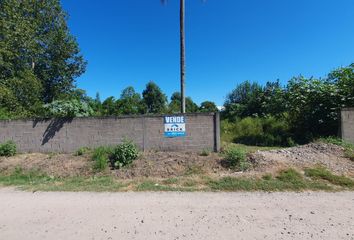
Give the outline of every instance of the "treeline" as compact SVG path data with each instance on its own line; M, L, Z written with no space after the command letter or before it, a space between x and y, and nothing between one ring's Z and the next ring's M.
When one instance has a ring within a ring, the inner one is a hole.
M142 114L171 113L179 112L180 106L180 93L174 93L168 104L167 97L155 83L151 82L147 84L146 88L142 94L136 93L133 87L125 88L119 98L110 97L101 102L98 95L95 100L87 96L84 90L78 89L75 84L75 79L85 72L86 62L81 54L76 39L71 35L67 25L67 15L61 8L60 0L35 1L31 0L0 0L0 119L7 119L33 117L84 116L96 116ZM211 102L204 102L199 106L193 102L191 98L187 98L187 112L217 111L215 104Z
M340 126L340 109L346 107L354 107L354 63L351 66L340 68L329 73L327 77L322 79L299 77L295 77L288 81L287 86L281 86L280 81L269 82L262 86L258 84L247 81L240 84L228 95L224 105L225 109L223 116L225 120L223 127L228 140L238 142L249 144L264 145L291 145L296 142L300 143L307 142L319 137L326 136L337 136Z
M83 90L77 90L70 100L60 100L44 105L45 112L50 116L59 117L69 116L73 117L92 116L114 116L127 115L150 114L156 114L179 113L181 104L181 97L179 92L174 92L169 101L167 97L156 83L150 81L141 94L137 93L133 87L126 87L121 93L119 98L109 97L102 102L99 95L98 92L95 99L88 97ZM208 101L203 102L199 107L190 97L186 97L186 113L207 112L214 112L218 111L215 103Z

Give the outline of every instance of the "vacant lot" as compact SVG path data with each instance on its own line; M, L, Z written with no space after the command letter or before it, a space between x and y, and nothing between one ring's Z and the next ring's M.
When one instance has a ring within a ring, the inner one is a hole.
M226 239L344 239L349 240L354 239L354 192L328 193L217 193L39 193L19 192L4 188L0 192L0 238L10 240L72 239L74 240L101 239Z
M248 169L242 172L238 169L232 168L225 162L225 155L221 154L206 152L201 153L149 152L142 153L131 165L118 169L111 169L107 167L98 171L93 166L92 151L88 150L79 156L74 154L20 154L13 157L0 158L0 185L9 186L18 186L25 190L38 191L290 191L313 190L339 191L344 190L354 190L354 162L348 158L343 147L326 143L312 143L307 145L290 148L278 149L261 148L233 145L233 147L241 148L248 153L247 158Z

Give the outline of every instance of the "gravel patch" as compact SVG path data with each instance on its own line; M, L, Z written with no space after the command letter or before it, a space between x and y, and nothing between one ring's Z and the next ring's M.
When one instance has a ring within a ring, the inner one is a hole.
M301 169L320 165L329 169L336 174L354 176L354 162L344 157L344 148L336 145L324 143L312 143L306 145L295 147L277 150L263 151L259 151L251 155L252 161L256 164L255 171L265 172L275 170L281 168L293 167Z

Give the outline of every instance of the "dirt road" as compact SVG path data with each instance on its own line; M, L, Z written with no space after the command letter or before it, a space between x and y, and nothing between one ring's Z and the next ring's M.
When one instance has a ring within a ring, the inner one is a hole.
M65 240L112 239L219 239L340 239L354 239L354 192L327 193L177 193L33 193L16 191L9 189L0 189L0 239L9 240L22 240L61 239Z

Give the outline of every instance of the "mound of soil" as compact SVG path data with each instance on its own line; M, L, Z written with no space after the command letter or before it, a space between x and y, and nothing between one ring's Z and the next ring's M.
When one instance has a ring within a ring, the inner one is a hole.
M168 178L196 174L204 174L218 176L233 176L241 174L247 176L256 176L266 173L274 173L282 169L292 167L300 170L309 167L320 165L325 167L337 174L350 176L354 176L354 162L344 157L344 148L335 145L322 143L312 143L307 145L277 150L264 151L260 151L250 154L249 158L253 165L252 170L245 173L236 173L224 167L222 157L216 153L212 153L207 156L201 156L197 153L179 152L145 152L139 159L135 160L131 166L117 170L111 170L111 173L121 179L130 179L143 177L164 178ZM5 173L12 173L18 166L25 171L30 170L38 170L52 176L60 177L81 176L90 176L94 175L92 168L92 162L89 155L83 156L74 156L70 154L21 154L13 157L5 158L0 158L0 172Z
M91 163L88 159L84 157L74 156L70 154L48 154L32 153L30 154L20 154L13 157L3 158L5 157L0 158L0 172L5 173L11 173L15 171L15 169L20 167L24 171L28 171L37 170L47 174L50 176L61 177L87 176L92 174L92 170Z
M308 167L318 166L319 165L325 167L335 173L342 175L354 176L354 162L344 157L344 148L336 145L323 143L313 143L305 145L278 150L261 151L251 154L250 158L255 164L254 171L261 172L272 172L284 168L294 167L301 169Z
M165 178L174 177L191 174L214 174L226 171L221 165L222 158L217 153L212 153L208 156L201 156L197 153L177 152L146 152L138 159L133 162L132 166L114 171L117 177L126 179L138 177L150 177Z

